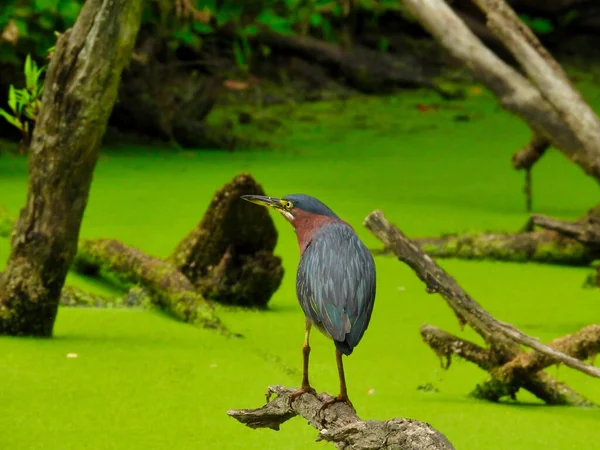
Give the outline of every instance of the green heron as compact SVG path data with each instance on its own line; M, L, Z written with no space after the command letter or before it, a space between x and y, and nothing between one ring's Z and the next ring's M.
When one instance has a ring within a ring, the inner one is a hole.
M369 324L374 304L376 288L376 273L373 257L349 224L342 220L329 208L319 200L303 194L293 194L280 199L265 196L245 195L243 199L257 204L273 208L282 214L293 226L297 235L301 256L297 272L296 287L298 300L306 318L305 339L303 347L303 376L301 389L294 394L294 398L306 392L315 392L309 384L308 367L310 350L309 337L313 325L326 336L334 340L336 351L336 356L340 385L340 394L325 405L340 401L352 405L347 395L342 356L351 354L360 341Z

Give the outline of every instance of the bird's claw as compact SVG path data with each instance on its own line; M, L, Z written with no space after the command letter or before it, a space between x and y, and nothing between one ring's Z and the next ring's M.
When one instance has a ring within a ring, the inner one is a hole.
M290 397L290 404L296 399L302 395L306 393L308 393L316 396L317 395L316 390L311 387L311 386L307 385L302 387L297 391L291 394Z
M350 407L354 412L355 410L354 406L353 405L347 395L345 396L340 394L332 399L324 402L324 403L319 410L318 415L320 416L325 409L332 405L336 403L344 403Z

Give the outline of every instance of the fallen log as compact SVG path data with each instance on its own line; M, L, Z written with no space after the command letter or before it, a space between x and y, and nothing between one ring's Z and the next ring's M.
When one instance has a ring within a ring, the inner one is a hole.
M516 262L533 262L577 266L587 266L598 257L598 253L589 247L574 239L552 231L541 230L514 234L502 233L452 234L429 238L416 238L412 241L421 248L424 252L433 257L470 259L477 260L492 260ZM389 253L390 249L386 248L382 252Z
M281 258L273 254L278 235L273 221L267 209L253 207L250 203L243 201L240 197L248 194L265 195L263 188L248 174L240 174L216 192L200 223L181 241L169 259L195 286L204 297L221 303L245 306L265 307L272 295L280 286L283 276Z
M294 54L308 60L316 62L328 68L335 75L341 75L349 86L366 93L380 92L400 87L427 87L435 90L445 97L455 96L456 92L449 91L444 85L436 82L435 77L425 72L421 61L415 54L390 55L358 45L348 48L314 38L310 36L296 35L286 35L261 27L257 34L248 38L252 40L289 55ZM232 30L222 29L223 32L230 34Z
M373 420L363 421L358 417L353 409L344 403L337 403L321 411L325 403L333 397L325 393L315 395L307 393L295 399L291 396L298 390L281 386L269 386L267 393L267 404L257 409L231 409L226 414L251 428L269 428L277 431L282 424L296 416L300 416L319 431L317 441L333 442L338 449L357 450L379 449L388 450L450 450L454 448L445 436L428 424L414 420L399 418L383 421ZM274 393L277 398L270 399Z
M90 240L80 243L74 266L75 270L88 275L94 275L100 273L109 273L117 277L125 283L139 284L148 290L155 304L172 314L178 319L192 324L209 328L214 328L226 333L226 329L217 316L212 305L208 302L198 293L193 285L174 265L161 259L150 256L137 249L128 246L116 240Z
M510 324L498 321L486 311L459 286L459 284L414 243L409 240L401 231L387 221L380 211L374 211L365 220L365 226L392 251L403 262L410 266L425 284L429 293L439 293L444 298L459 320L461 326L468 324L481 336L489 347L486 357L496 366L502 365L520 356L523 352L519 344L529 347L542 354L554 363L562 363L591 376L600 378L600 369L584 363L578 359L581 353L570 355L541 343L536 339L523 333ZM529 390L543 400L549 402L558 395L556 390L563 386L548 375L539 375L540 371L520 385ZM462 354L481 355L482 350L472 347L468 350L464 340L458 347L462 349ZM438 346L438 353L444 348L446 353L454 348L453 345ZM439 335L428 339L429 343L441 342ZM577 393L577 398L584 398ZM574 404L582 404L578 401Z

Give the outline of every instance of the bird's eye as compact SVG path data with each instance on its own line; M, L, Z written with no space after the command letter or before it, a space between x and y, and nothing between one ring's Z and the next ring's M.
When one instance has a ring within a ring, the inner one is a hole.
M292 202L288 201L285 206L285 207L287 210L291 210L293 206Z

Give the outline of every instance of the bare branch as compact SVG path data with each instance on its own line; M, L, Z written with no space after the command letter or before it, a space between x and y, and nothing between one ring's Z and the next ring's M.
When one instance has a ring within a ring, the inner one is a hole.
M452 356L456 356L477 365L484 370L488 371L492 376L490 380L478 385L472 394L476 397L492 401L498 401L504 397L514 398L520 387L527 390L548 404L555 405L594 406L590 401L564 383L541 371L545 366L551 364L552 360L537 352L522 353L510 361L499 359L497 354L491 348L485 349L475 344L460 338L431 325L423 325L420 331L424 340L442 360L442 365L445 369L449 368ZM598 326L592 325L571 336L566 336L558 339L549 344L565 353L584 360L595 352L600 342L596 335Z
M513 167L517 170L530 170L536 162L542 157L550 145L548 139L534 132L534 133L529 143L513 155L512 160Z
M398 229L387 221L381 211L374 211L365 220L365 226L379 239L394 252L397 257L411 267L426 285L429 292L441 294L453 310L466 320L468 324L481 334L490 345L516 353L520 351L517 344L521 344L534 349L550 357L556 361L594 377L600 378L600 369L584 363L573 357L567 355L543 344L536 339L523 333L512 325L497 320L486 311L459 286L457 282L412 242Z
M598 353L600 353L600 324L592 324L571 335L563 336L554 340L548 344L548 346L567 355L582 360L592 358ZM528 373L535 373L555 363L555 360L547 355L536 352L529 352L520 355L500 368L497 375L505 382L510 383Z
M446 332L432 325L424 324L419 330L424 341L442 360L442 365L446 370L450 366L452 354L458 356L477 365L484 370L490 370L497 367L492 358L492 352L488 349L486 349L468 341Z
M540 90L542 94L560 114L564 121L577 135L582 141L583 147L582 152L591 156L600 164L598 149L598 142L600 142L600 121L597 115L573 86L558 63L542 45L534 34L519 18L511 7L503 0L474 0L479 8L486 14L489 28L508 48Z
M473 73L476 78L490 89L498 97L504 108L522 118L537 133L545 137L558 149L573 162L577 164L589 175L600 181L600 151L597 146L600 139L592 139L596 134L596 122L589 108L572 88L565 90L565 97L561 99L555 98L562 95L564 85L568 85L564 78L549 62L547 53L542 56L542 50L533 50L531 42L526 42L523 37L511 28L496 34L524 66L526 71L537 70L536 81L540 89L536 88L522 75L499 58L480 41L457 16L444 0L404 0L404 3L419 22L456 58L464 63ZM505 18L496 14L489 22L495 23ZM576 101L567 115L563 116L571 101ZM590 125L591 130L583 130L576 125ZM494 0L478 0L479 4L491 2ZM519 45L519 55L513 50ZM553 90L558 85L561 89ZM497 32L497 27L491 30Z
M267 404L257 409L231 409L226 414L251 428L267 428L279 430L281 424L296 416L301 416L320 432L316 441L324 440L334 443L337 448L351 450L383 449L396 450L453 450L453 446L445 436L428 424L414 420L398 418L385 421L362 421L350 407L343 403L337 403L321 410L326 401L332 398L329 394L323 393L318 395L304 394L293 400L291 396L298 390L282 386L269 386L267 393ZM269 400L274 393L276 398Z
M600 245L600 225L593 220L581 220L577 222L573 222L565 221L542 215L531 215L531 223L536 226L557 232L567 237L575 239L583 244L592 245Z

